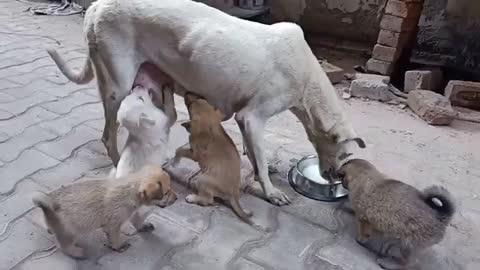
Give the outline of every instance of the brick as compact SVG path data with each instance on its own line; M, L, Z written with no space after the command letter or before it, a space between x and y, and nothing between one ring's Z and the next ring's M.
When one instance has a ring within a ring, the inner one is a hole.
M427 70L415 70L407 71L405 74L404 87L404 91L408 93L410 91L419 89L436 91L440 89L443 83L443 72L439 69L431 69Z
M431 125L449 125L452 121L456 115L456 114L451 105L449 100L445 97L441 95L431 91L425 90L417 90L409 92L408 97L408 104L411 109L422 119L426 122Z
M445 96L451 101L453 105L458 106L464 107L472 109L480 110L480 82L464 81L453 80L448 82L447 86L445 89Z
M0 242L0 252L3 256L0 256L0 263L3 269L11 269L20 262L28 255L33 252L46 249L54 245L53 239L49 239L45 232L38 227L34 225L24 218L23 218L18 221L10 228L10 232L8 236L5 240Z
M390 47L382 45L376 44L374 47L372 54L372 58L383 61L390 62L395 62L399 57L401 53L401 49L393 47Z
M16 159L21 152L28 148L30 148L40 142L51 140L56 138L58 136L54 134L37 126L33 126L28 128L22 133L14 137L7 142L0 144L0 159L5 162L10 162Z
M343 69L325 61L319 61L323 69L326 73L332 84L335 84L345 79L344 77L344 73Z
M100 140L101 134L97 131L82 125L74 128L71 132L67 134L63 137L56 141L49 142L36 145L35 148L59 160L64 160L70 157L74 150L83 145L91 141Z
M80 178L90 171L105 167L111 164L111 160L107 157L86 149L82 148L71 158L51 169L47 170L43 170L32 175L30 178L36 182L51 189L56 189L63 185L68 184L75 180Z
M13 82L10 80L4 79L0 79L0 90L3 90L20 86L21 85L15 82Z
M55 101L42 104L41 107L60 115L63 115L68 113L75 108L86 104L99 103L100 101L98 98L87 95L81 92L76 92L64 98Z
M328 243L334 238L332 233L327 230L285 213L279 212L278 219L279 228L274 232L275 236L266 244L258 248L253 249L246 257L251 258L259 262L265 262L272 265L272 269L304 269L304 260L311 246L316 242ZM295 241L291 241L291 235L295 235Z
M393 71L393 64L390 62L383 61L372 58L367 61L366 66L367 70L370 72L378 73L384 75L390 75Z
M381 30L382 29L398 32L405 32L413 30L417 25L417 19L413 18L406 19L390 15L384 15L380 23Z
M422 7L422 3L418 2L408 2L400 0L388 0L388 2L385 8L385 14L387 14L403 18L419 18L421 13Z
M408 42L411 35L410 33L406 32L396 32L383 29L381 29L378 36L377 43L381 45L398 48L404 48L404 47Z
M143 237L137 235L128 239L132 246L123 253L109 252L100 258L98 262L102 267L102 269L162 269L161 266L170 265L168 252L176 247L180 247L185 246L193 241L198 236L197 232L191 230L175 220L170 218L157 215L155 213L147 217L147 221L152 223L156 229ZM196 258L190 258L190 260L196 260L199 264L203 260ZM184 261L189 260L183 257Z
M50 269L73 270L79 269L77 265L77 261L74 259L65 255L59 250L55 251L57 252L47 254L46 256L42 256L38 258L30 259L26 260L21 266L21 270L29 270ZM93 269L92 267L88 269Z
M34 107L23 114L14 118L4 121L0 121L0 130L9 135L10 136L15 136L21 133L26 128L33 125L56 118L58 115L47 111L39 107Z
M23 179L28 176L41 169L51 168L59 163L59 161L52 158L37 150L33 149L29 149L24 152L13 162L6 164L0 168L0 175L2 175L2 181L0 184L0 193L2 193L10 191L18 181Z
M390 77L388 76L374 74L362 73L357 73L354 75L354 79L369 80L381 81L382 82L386 84L389 84L390 82Z
M31 180L28 179L18 184L16 188L16 192L11 196L7 197L6 199L2 200L2 213L0 216L0 231L2 231L8 223L23 214L27 211L33 207L31 197L34 191L46 191L45 188L37 184Z
M395 99L394 95L389 90L389 85L382 82L383 81L372 80L360 79L352 81L350 88L350 92L352 96L357 97L361 97L379 101L385 102Z
M51 121L45 121L40 124L41 127L53 132L58 135L63 135L71 131L75 127L87 121L94 120L98 120L103 118L103 112L102 105L98 103L94 104L88 104L77 107L74 107L70 113L63 117L55 119Z
M207 269L216 270L231 269L228 263L233 256L235 256L244 243L253 240L257 239L264 233L254 229L254 228L241 221L236 217L230 217L218 214L218 212L214 212L209 229L202 236L198 241L195 241L187 247L175 253L171 258L169 265L179 265L183 269ZM197 208L201 208L198 206L191 206Z
M51 96L44 93L35 93L35 94L29 97L23 98L25 99L20 99L13 102L7 103L2 104L2 109L16 115L23 113L33 107L41 103L56 100L56 97Z

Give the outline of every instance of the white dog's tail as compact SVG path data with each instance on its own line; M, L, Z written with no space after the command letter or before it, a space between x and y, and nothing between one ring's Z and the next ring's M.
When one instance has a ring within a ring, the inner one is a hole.
M47 49L47 51L50 56L54 61L62 73L71 81L77 84L85 84L89 82L93 79L94 75L92 64L90 59L88 56L84 65L81 70L77 72L67 66L66 62L64 60L58 53L55 49Z

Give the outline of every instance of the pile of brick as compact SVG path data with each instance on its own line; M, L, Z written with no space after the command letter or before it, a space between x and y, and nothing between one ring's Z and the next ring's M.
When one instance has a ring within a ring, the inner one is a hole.
M374 47L372 54L372 58L367 61L367 70L371 72L387 75L391 74L397 61L404 50L407 46L411 45L411 41L415 36L417 26L423 4L423 0L389 0L386 4L384 14L380 23L380 30L376 45Z
M480 82L474 82L454 80L449 81L444 90L444 96L435 92L443 91L441 88L444 85L442 71L436 68L430 69L426 68L422 70L417 70L407 71L405 75L405 92L408 92L408 105L423 120L432 125L449 125L455 119L470 121L475 122L480 122L480 92Z

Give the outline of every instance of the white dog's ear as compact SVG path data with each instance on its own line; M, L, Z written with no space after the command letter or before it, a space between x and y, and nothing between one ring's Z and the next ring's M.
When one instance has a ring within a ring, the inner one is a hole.
M155 125L155 121L146 114L145 113L141 113L139 117L139 124L140 126L145 128L149 128Z

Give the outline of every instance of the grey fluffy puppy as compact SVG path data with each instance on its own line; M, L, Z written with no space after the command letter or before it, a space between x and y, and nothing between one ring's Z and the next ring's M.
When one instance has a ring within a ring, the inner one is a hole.
M450 194L447 190L439 186L430 186L421 192L412 186L396 180L390 179L379 171L368 160L354 159L349 161L340 168L339 174L343 181L343 185L349 190L349 195L352 206L355 213L358 233L357 241L368 248L367 243L373 231L382 233L384 237L381 250L379 251L381 258L376 260L383 269L404 269L411 265L411 254L438 243L443 239L446 229L455 211L455 206Z
M121 240L120 228L123 223L130 219L135 228L139 231L149 231L155 229L151 223L144 223L144 218L140 216L136 210L142 205L147 205L157 199L165 200L164 206L172 204L176 199L176 195L171 189L169 175L158 166L146 165L139 172L118 179L108 178L96 180L91 180L72 184L55 190L48 194L38 192L32 199L35 205L41 208L44 214L49 232L53 233L62 251L68 255L80 259L85 258L84 249L76 245L76 240L81 236L96 229L102 228L108 237L109 245L113 250L122 251L129 247L127 242Z

